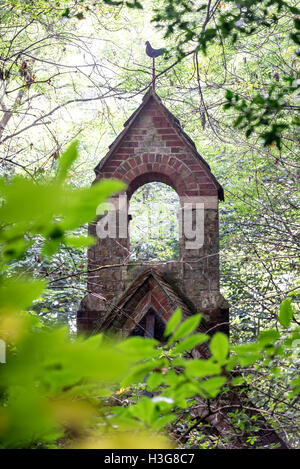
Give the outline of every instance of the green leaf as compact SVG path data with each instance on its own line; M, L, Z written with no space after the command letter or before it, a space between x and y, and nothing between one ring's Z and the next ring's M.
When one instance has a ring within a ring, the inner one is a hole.
M45 256L53 256L58 250L60 246L60 240L52 241L51 242L50 240L45 242L42 251L42 255Z
M292 388L292 392L290 394L291 398L292 397L296 396L300 394L300 377L293 379L290 383L290 387Z
M170 415L165 415L156 419L153 424L153 429L158 430L160 430L168 425L177 418L178 418L176 414L172 415L168 414Z
M289 9L291 13L299 15L300 14L300 10L296 7L292 6L289 6Z
M105 0L104 1L104 3L109 5L118 6L123 4L123 1L106 0Z
M201 378L203 377L215 375L220 373L221 369L220 365L212 362L211 360L205 360L200 359L196 360L191 360L187 362L186 363L186 373L191 377L197 377Z
M229 350L229 342L228 337L224 333L218 332L217 332L211 339L209 347L212 354L214 358L215 358L220 362L227 358Z
M219 376L217 377L210 378L205 381L200 383L200 390L205 393L205 397L214 398L218 395L220 391L222 386L226 383L227 379L226 377Z
M239 377L234 377L231 381L231 385L234 386L239 386L243 384L244 384L245 380L245 378L241 376L237 376Z
M141 3L136 0L134 0L134 2L133 3L127 2L126 1L126 6L131 9L132 8L143 9L143 7Z
M292 318L293 318L293 310L292 308L290 299L286 299L284 300L283 300L280 306L279 316L278 317L280 324L286 328L290 326Z
M235 356L231 355L228 359L227 361L226 368L225 368L227 372L233 371L232 370L236 367L238 363L238 359L237 356Z
M176 345L172 351L172 354L176 355L176 354L193 349L194 348L198 345L207 341L209 338L206 334L198 333L199 334L194 334L191 336L187 338L180 343Z
M181 322L182 318L182 313L180 309L181 308L177 308L174 313L168 321L165 329L164 336L166 337L171 334L180 322Z
M258 337L258 341L263 345L267 345L272 344L281 337L278 331L274 330L267 330L262 332L261 332Z
M118 349L127 356L137 361L141 359L145 359L154 358L160 355L160 351L156 349L156 348L159 343L157 340L148 338L140 337L130 337L118 345Z
M252 100L253 103L256 104L260 105L264 105L265 101L265 99L260 95L256 95Z
M257 361L261 358L261 352L263 348L263 345L258 343L246 343L248 344L243 344L236 346L232 348L236 353L238 357L239 364L243 367L252 364Z
M76 159L78 155L78 141L74 140L69 146L61 156L59 160L57 175L56 179L60 183L64 181L71 166Z
M147 387L151 390L155 389L156 388L162 383L164 379L164 375L162 373L158 372L152 372L149 377L147 381Z
M94 237L92 236L82 236L78 237L68 237L64 239L64 243L68 246L77 248L82 247L90 246L96 243L96 241Z
M232 100L232 99L234 95L232 91L230 90L226 90L226 91L225 95L226 99L231 100Z
M158 411L157 411L155 403L153 403L151 399L145 397L141 399L140 400L137 404L130 407L129 411L133 416L151 426L157 419L158 415Z
M152 371L154 369L158 367L159 367L160 363L159 361L152 361L144 364L138 365L132 368L129 374L122 380L121 384L122 388L132 384L140 382L144 382L145 379L148 373Z
M27 277L20 279L8 279L4 281L1 285L0 294L0 312L7 311L20 311L31 306L32 302L41 295L46 286L46 282L41 280L33 280Z
M61 16L64 17L65 17L69 18L70 10L69 8L66 8L64 12L63 12Z
M199 326L202 316L201 314L196 314L191 317L187 319L179 326L177 330L173 335L170 340L173 342L186 336L191 333Z
M296 29L300 30L300 19L298 18L294 18L294 24Z

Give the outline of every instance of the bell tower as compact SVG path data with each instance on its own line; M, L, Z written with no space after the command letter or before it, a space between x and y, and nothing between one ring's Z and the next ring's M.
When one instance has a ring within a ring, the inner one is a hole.
M88 292L81 303L77 318L78 331L87 333L97 330L111 330L123 336L132 335L145 335L161 337L164 325L178 306L186 317L199 312L203 313L204 319L202 327L206 330L229 332L229 311L227 302L220 293L219 274L219 202L224 200L223 189L212 173L208 164L199 154L193 141L183 130L178 119L166 108L154 90L150 89L144 97L142 103L125 123L123 130L111 145L107 154L95 168L96 182L104 178L115 178L123 181L128 188L119 196L112 197L109 202L109 213L91 224L88 232L97 239L97 243L88 249ZM180 202L179 259L171 262L138 264L130 261L129 224L130 198L137 189L147 183L155 181L167 184L177 192Z
M195 144L183 130L177 118L170 113L152 88L145 95L142 103L125 124L123 130L110 147L109 151L96 167L96 182L104 178L115 178L123 181L127 186L122 195L111 197L107 214L102 215L89 226L89 232L97 239L97 243L88 249L88 292L82 301L77 316L78 331L88 334L99 331L110 331L122 337L137 336L153 337L163 342L165 325L178 306L182 310L184 319L199 312L204 314L198 330L213 335L218 329L229 334L229 310L227 302L220 293L219 276L219 248L218 205L224 198L223 189L212 173L209 166L197 151ZM131 197L140 186L155 181L167 184L177 192L180 202L179 259L169 262L157 262L137 263L130 260L130 236L129 210ZM266 447L274 443L284 450L288 447L252 403L245 392L241 395L231 391L226 395L221 395L222 406L226 403L227 408L245 408L249 419L255 415L259 431L253 434L259 437L255 445ZM208 412L205 422L213 427L214 433L226 436L227 424L222 410L213 415ZM209 358L208 345L203 344L193 350L193 357ZM238 447L244 448L248 445L247 434L237 438Z

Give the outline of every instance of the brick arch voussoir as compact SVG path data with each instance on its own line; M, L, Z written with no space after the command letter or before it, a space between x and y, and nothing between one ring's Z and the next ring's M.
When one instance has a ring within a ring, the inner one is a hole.
M193 190L199 192L199 186L196 179L191 171L184 165L182 164L183 174L169 161L165 161L161 158L160 160L144 163L140 165L134 165L133 159L127 160L130 165L130 169L123 174L123 181L129 186L127 191L129 199L137 189L143 185L152 182L162 182L172 187L176 191L179 196L187 195L191 188ZM120 176L121 174L116 171L116 175Z
M128 184L128 188L127 193L130 199L134 192L142 186L148 183L155 182L160 182L170 186L177 192L178 196L181 196L181 192L179 186L178 174L176 178L174 173L170 174L167 168L160 165L152 164L154 165L149 164L146 171L135 172L134 177L132 172L129 172L126 176L125 182Z
M201 194L201 185L193 171L186 162L181 160L177 157L170 154L149 154L145 153L140 155L131 155L117 166L114 161L106 167L106 177L110 177L119 179L126 183L129 187L127 192L129 197L141 186L150 182L162 182L171 186L177 192L179 196L196 196Z

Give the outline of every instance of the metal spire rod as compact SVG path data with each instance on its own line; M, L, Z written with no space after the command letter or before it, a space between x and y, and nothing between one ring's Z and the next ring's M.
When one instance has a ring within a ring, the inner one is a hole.
M155 58L153 58L152 61L153 61L152 68L152 89L155 90L155 82L156 78L155 71Z

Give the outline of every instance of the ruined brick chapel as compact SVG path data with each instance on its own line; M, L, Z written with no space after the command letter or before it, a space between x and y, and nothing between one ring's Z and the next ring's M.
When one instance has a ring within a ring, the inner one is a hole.
M229 334L229 305L220 293L219 270L219 217L218 206L224 199L223 189L211 171L209 166L198 152L193 141L183 130L178 119L166 108L152 87L144 97L142 103L125 123L123 130L111 145L107 154L95 168L96 182L104 178L116 178L127 184L124 193L126 203L120 204L119 195L110 199L109 209L114 215L113 236L97 237L97 224L105 215L100 216L89 227L89 232L98 241L88 249L88 292L81 302L77 316L78 332L88 334L104 331L109 331L122 337L137 335L163 340L164 326L177 307L181 308L184 319L200 311L204 316L198 329L212 335L218 330ZM191 239L183 226L179 234L179 258L171 262L136 263L130 260L130 223L126 224L125 233L121 221L130 220L130 199L137 189L150 182L164 183L172 187L178 195L181 213L188 203L193 223L198 203L202 206L203 233L201 245L190 245ZM286 444L274 430L268 426L260 412L255 410L246 393L239 395L231 392L228 396L220 398L229 410L232 405L243 407L245 400L250 408L246 411L250 418L255 414L258 419L258 445L267 446L274 442L280 448L287 448ZM226 433L225 419L221 412L216 412L212 421L209 415L205 418L218 434ZM195 354L208 358L208 348L200 345ZM237 447L243 448L247 445L245 436L237 441Z
M227 303L220 293L219 274L219 224L218 205L224 198L223 189L211 171L209 166L198 152L193 141L183 130L178 119L165 107L156 92L151 87L144 97L142 103L125 123L123 130L112 144L107 154L95 168L96 182L104 178L114 178L122 180L127 186L127 200L126 207L121 209L118 196L111 198L110 203L115 210L116 236L99 239L96 233L96 221L89 226L90 234L96 237L98 243L88 249L88 292L81 303L77 318L78 330L82 332L110 330L123 336L136 335L146 335L158 338L162 336L164 325L177 307L181 308L184 316L187 317L197 312L203 313L202 329L215 331L218 329L228 333L229 310ZM200 203L203 210L203 241L201 246L191 246L183 228L179 238L179 259L173 262L138 265L130 261L130 223L127 233L120 233L120 218L125 216L130 218L130 198L139 187L154 181L164 183L172 187L179 196L180 209L189 205L193 218L193 208Z

